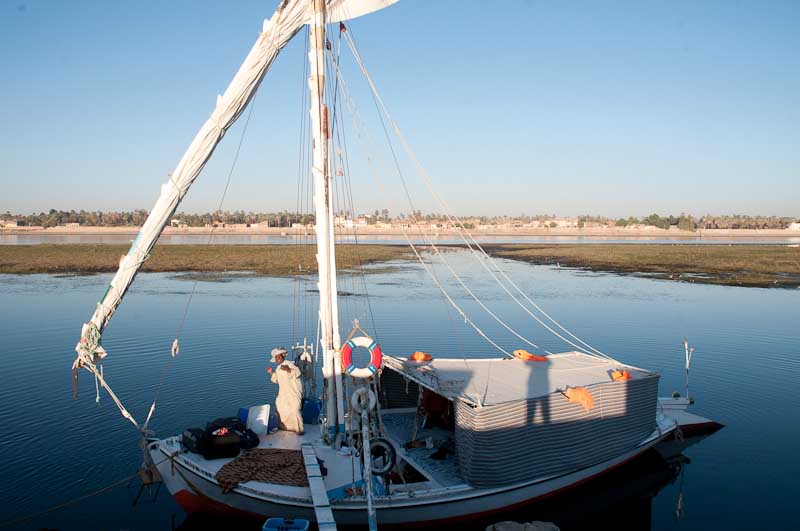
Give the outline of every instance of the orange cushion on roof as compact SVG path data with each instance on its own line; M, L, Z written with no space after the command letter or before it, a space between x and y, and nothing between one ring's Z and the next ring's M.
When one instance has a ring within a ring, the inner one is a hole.
M547 357L533 354L525 350L520 349L513 352L515 357L524 361L547 361Z
M410 360L420 362L426 361L430 361L433 359L431 355L425 352L421 351L415 351L409 358Z
M615 370L611 372L611 376L613 381L623 381L632 379L630 372L625 370Z

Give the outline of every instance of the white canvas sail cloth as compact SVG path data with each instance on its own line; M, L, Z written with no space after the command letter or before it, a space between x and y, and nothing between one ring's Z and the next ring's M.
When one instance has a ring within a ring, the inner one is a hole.
M264 21L262 32L224 93L218 97L216 107L201 128L166 183L162 186L159 198L126 255L121 258L118 270L88 323L83 326L80 339L76 347L77 357L73 369L85 367L92 370L95 363L103 359L106 353L101 344L102 333L161 233L182 199L209 159L217 145L248 104L278 53L311 17L311 3L307 0L283 0L271 18ZM329 22L357 17L393 4L397 0L329 0Z

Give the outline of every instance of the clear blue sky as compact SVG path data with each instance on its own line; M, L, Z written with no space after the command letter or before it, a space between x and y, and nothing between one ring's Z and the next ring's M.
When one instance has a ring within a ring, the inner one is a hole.
M624 215L689 212L800 215L800 1L747 1L572 2L507 0L503 2L403 0L389 9L352 22L351 28L386 102L436 182L436 187L459 214L537 213ZM276 0L213 2L194 1L116 2L3 0L0 5L0 209L26 213L50 208L100 210L151 208L167 173L171 171L256 38L262 19L272 14ZM294 208L303 63L303 41L299 38L282 52L260 91L225 208L264 211ZM215 210L241 132L242 120L228 135L181 209L196 211ZM365 181L358 186L356 209L403 208L386 200ZM363 112L371 108L368 98L358 99ZM433 204L420 198L419 207L433 209Z

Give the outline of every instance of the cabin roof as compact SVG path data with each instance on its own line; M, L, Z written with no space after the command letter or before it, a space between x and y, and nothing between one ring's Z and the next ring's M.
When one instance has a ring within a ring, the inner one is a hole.
M576 387L611 381L610 371L621 369L629 370L633 379L651 376L652 372L625 365L618 362L578 352L566 352L549 355L547 361L541 362L502 358L482 359L464 359L437 358L428 363L417 363L391 356L384 356L384 365L405 377L451 400L459 399L476 406L487 406L529 399L565 390L567 386Z

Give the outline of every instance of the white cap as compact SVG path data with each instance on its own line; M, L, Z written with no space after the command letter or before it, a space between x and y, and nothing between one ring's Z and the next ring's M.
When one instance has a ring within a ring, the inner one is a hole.
M287 351L285 348L281 347L277 347L277 348L272 349L270 362L275 363L277 362L276 357L276 356L281 355L285 356L287 355Z

